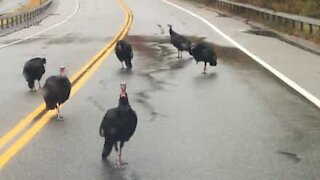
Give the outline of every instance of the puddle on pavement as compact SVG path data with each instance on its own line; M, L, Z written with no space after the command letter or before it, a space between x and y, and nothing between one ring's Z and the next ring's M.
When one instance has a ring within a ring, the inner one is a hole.
M293 153L281 151L278 152L278 153L284 156L290 160L291 160L296 163L299 163L302 159L298 157L298 155Z
M107 38L95 37L79 37L79 35L75 34L68 34L65 36L56 38L52 38L48 40L47 40L46 44L50 45L54 44L55 45L75 44L84 44L94 42L100 42L105 43L107 40Z
M136 71L147 78L151 83L150 76L155 73L158 73L166 71L174 75L174 72L180 69L182 69L191 64L194 60L192 56L190 56L188 52L184 52L182 60L177 59L177 51L170 43L170 36L143 36L133 35L127 37L127 41L131 43L134 49L135 53L139 54L139 61L135 62L137 69ZM234 71L246 73L251 73L260 72L262 69L257 68L257 64L253 62L251 58L238 49L233 47L221 46L213 43L207 42L214 49L217 54L218 58L218 64L227 65L231 67ZM188 39L194 43L205 41L205 37L186 36ZM161 90L162 88L157 85L153 89ZM157 84L157 82L152 82L152 84Z
M219 13L217 13L216 17L219 17L226 18L230 17L230 15Z
M288 39L275 32L266 30L256 29L252 29L244 31L244 33L252 34L260 36L268 37L277 39L291 45L314 54L320 56L320 51L315 50L302 45L298 43Z
M164 36L154 36L130 35L126 40L132 44L135 56L134 59L134 70L135 74L141 76L150 84L150 88L143 91L146 95L150 97L150 94L159 91L166 91L171 86L175 86L169 81L177 75L179 71L190 65L194 65L192 57L186 52L183 53L183 60L178 60L177 55L177 51L170 43L170 38L168 35ZM257 87L257 83L261 83L261 80L268 82L276 80L274 81L281 82L276 78L270 75L270 73L256 63L247 55L237 48L231 47L221 46L214 43L206 42L210 44L217 54L218 58L218 65L222 68L227 68L237 74L239 74L240 79L254 89L261 88L264 87ZM156 109L152 104L150 99L137 96L136 101L149 109L152 119L156 119L158 116ZM201 76L196 80L200 82L211 81L217 78L219 74L215 73L210 73L205 76ZM205 41L204 37L187 36L193 43ZM282 83L278 83L284 88L295 94L297 93ZM260 93L265 93L263 89L258 89ZM166 74L161 74L162 72L166 72Z
M257 35L262 36L276 38L280 38L280 37L277 33L270 31L266 30L252 29L251 30L243 31L246 33Z
M175 76L176 72L192 64L193 59L188 52L184 52L182 60L177 59L177 51L170 43L170 36L151 36L131 35L125 39L132 44L135 56L134 59L134 72L147 80L150 84L150 88L140 92L137 92L135 101L145 107L149 112L151 117L150 122L158 118L158 117L167 118L167 116L159 113L151 102L150 94L156 91L165 91L168 86L175 85L167 81L173 78L170 77ZM236 48L220 46L213 43L209 43L216 52L219 58L218 63L230 66L237 72L257 72L256 64L245 54ZM188 39L194 43L198 43L204 41L205 37L186 36ZM211 74L207 74L202 80L214 80L217 76L216 72ZM156 73L167 72L164 78L159 78Z

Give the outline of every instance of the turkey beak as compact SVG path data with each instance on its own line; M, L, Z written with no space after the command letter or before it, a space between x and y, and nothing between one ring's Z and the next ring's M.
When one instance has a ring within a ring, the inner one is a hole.
M120 84L120 90L121 88L120 97L126 97L126 85L124 82Z
M60 76L63 76L61 77L65 76L65 67L63 66L61 66L59 70Z

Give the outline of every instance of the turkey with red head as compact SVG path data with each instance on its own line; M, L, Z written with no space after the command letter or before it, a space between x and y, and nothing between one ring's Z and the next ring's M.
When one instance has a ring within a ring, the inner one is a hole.
M101 136L105 138L104 148L102 154L102 159L106 159L111 152L113 147L118 154L116 163L119 168L123 165L121 157L122 153L122 149L124 145L124 143L128 141L134 133L136 129L137 123L137 116L135 111L131 108L126 90L126 84L121 82L120 89L120 95L117 107L112 108L107 111L101 123L99 132ZM119 147L120 144L120 149Z

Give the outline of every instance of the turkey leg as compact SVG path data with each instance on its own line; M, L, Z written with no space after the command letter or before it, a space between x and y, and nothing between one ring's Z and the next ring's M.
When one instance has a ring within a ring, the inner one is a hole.
M207 61L206 63L205 61L203 74L206 74L207 65Z
M117 153L117 157L116 164L119 169L120 168L123 166L122 157L121 158L122 154L122 149L124 145L124 142L120 142L120 149L118 149L118 143L115 144L115 149L118 154Z
M124 69L124 65L122 60L121 63L121 69Z
M60 115L60 104L58 103L56 107L57 111L57 118L58 120L62 120L63 117Z
M118 142L117 141L114 145L115 151L117 152L116 165L118 168L121 168L120 158L120 154L118 146Z
M124 145L124 142L121 141L120 144L119 159L119 164L121 168L123 166L122 157L122 149Z
M38 86L40 90L41 88L40 79L39 81L38 79Z

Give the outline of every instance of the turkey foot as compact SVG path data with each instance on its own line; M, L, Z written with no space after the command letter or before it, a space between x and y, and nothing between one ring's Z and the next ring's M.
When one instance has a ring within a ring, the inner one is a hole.
M57 111L56 119L59 120L65 120L62 118L64 117L60 115L60 105L57 105L57 109L56 107Z
M124 66L122 61L121 63L121 68L119 69L124 69Z
M119 156L116 161L116 167L119 168L124 168L126 164L127 166L128 163L122 161L121 156L119 160Z

